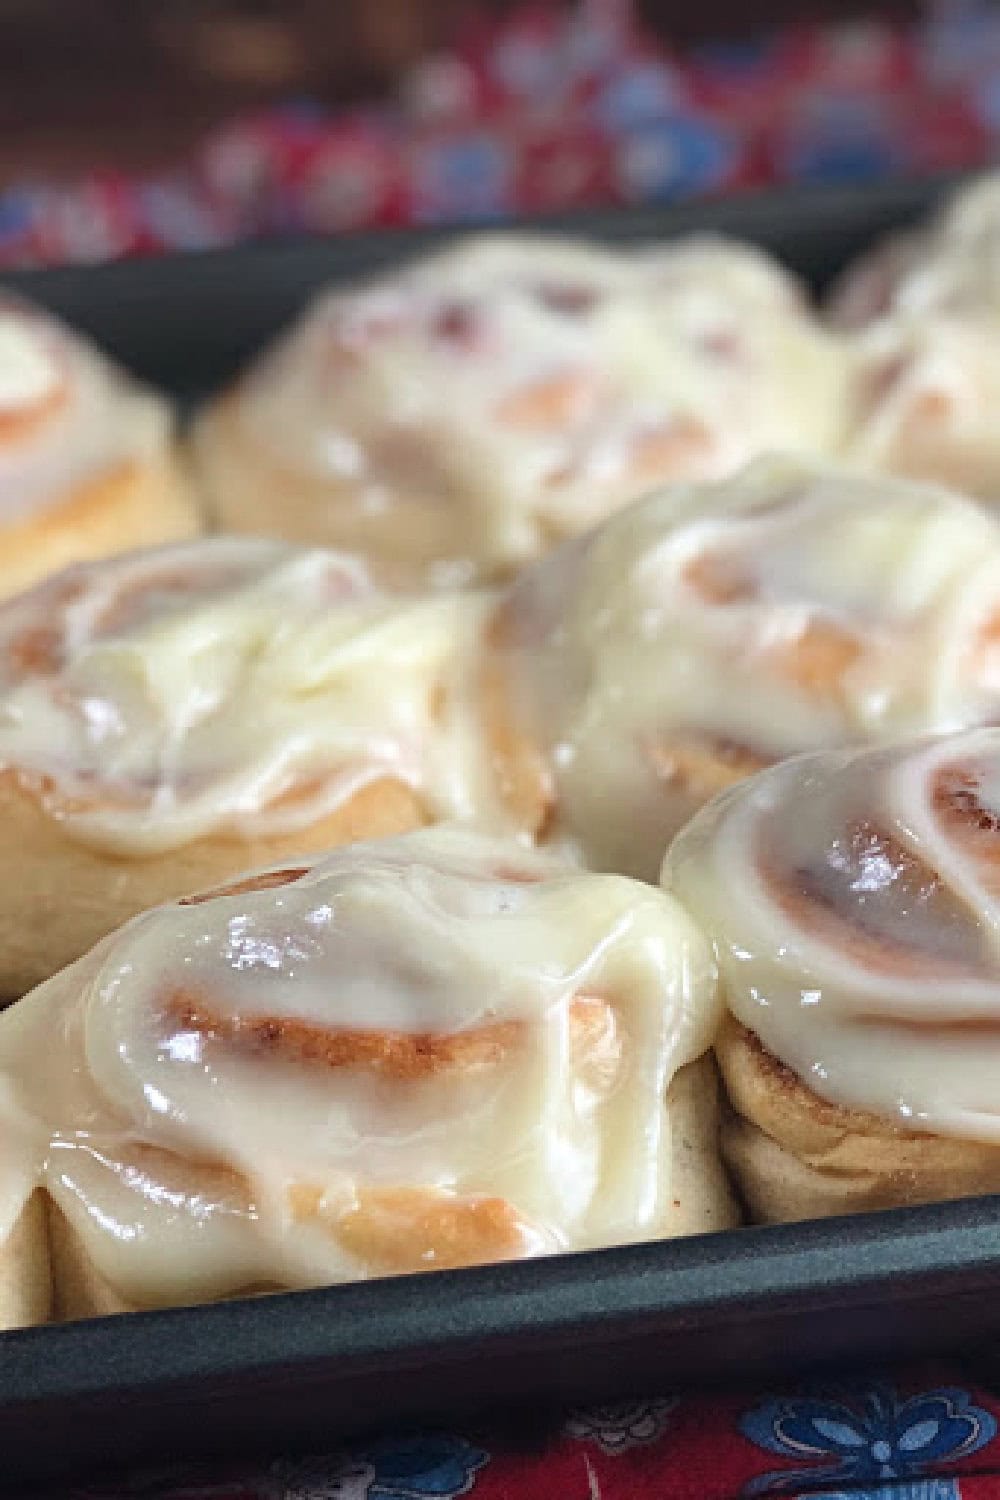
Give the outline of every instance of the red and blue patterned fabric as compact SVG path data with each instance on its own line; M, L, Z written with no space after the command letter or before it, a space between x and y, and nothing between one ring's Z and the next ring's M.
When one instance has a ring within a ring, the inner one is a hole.
M819 1496L832 1500L1000 1500L1000 1392L936 1367L896 1376L793 1382L764 1391L677 1395L573 1411L547 1435L518 1438L477 1427L398 1434L343 1449L260 1464L178 1468L59 1493L67 1500L327 1500L449 1500L470 1494L476 1500L759 1500Z
M127 255L220 246L251 237L432 222L478 221L584 207L659 202L774 183L847 182L986 164L1000 155L1000 10L982 0L931 0L920 23L852 22L784 28L740 42L678 53L640 28L629 0L521 0L496 25L470 25L448 53L426 59L403 81L396 97L345 110L303 100L237 120L212 132L190 158L141 177L99 170L74 183L15 181L0 191L0 266L99 261Z

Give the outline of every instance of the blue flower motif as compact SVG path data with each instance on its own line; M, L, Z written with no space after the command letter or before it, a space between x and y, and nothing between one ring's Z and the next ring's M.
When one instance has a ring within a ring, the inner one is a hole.
M967 1392L947 1387L901 1400L890 1386L877 1384L855 1398L793 1397L771 1401L744 1414L739 1429L748 1440L771 1453L815 1462L758 1476L745 1487L745 1496L797 1492L806 1480L884 1485L885 1481L918 1479L937 1464L965 1459L995 1439L998 1423L990 1413L972 1403ZM899 1495L919 1500L933 1500L935 1485L900 1486ZM864 1500L864 1490L855 1499Z
M466 1494L474 1487L477 1472L489 1462L489 1455L460 1438L444 1435L427 1434L379 1441L356 1451L317 1455L300 1461L279 1461L269 1470L267 1495L275 1500L428 1500L450 1500Z
M356 1456L372 1468L374 1476L370 1491L371 1500L422 1500L427 1497L449 1500L468 1493L474 1487L477 1472L489 1462L489 1454L473 1446L462 1438L445 1435L427 1434L381 1441L360 1451Z

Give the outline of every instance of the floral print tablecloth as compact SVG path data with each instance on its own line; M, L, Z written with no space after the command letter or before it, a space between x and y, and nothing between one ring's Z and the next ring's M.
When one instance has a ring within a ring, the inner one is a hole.
M345 1449L248 1465L178 1467L100 1484L59 1490L60 1500L114 1500L140 1496L153 1500L446 1500L470 1494L476 1500L752 1500L756 1497L826 1496L828 1500L1000 1500L1000 1379L987 1386L938 1368L899 1376L789 1384L766 1391L703 1395L675 1395L572 1412L549 1435L522 1438L475 1427L390 1435Z

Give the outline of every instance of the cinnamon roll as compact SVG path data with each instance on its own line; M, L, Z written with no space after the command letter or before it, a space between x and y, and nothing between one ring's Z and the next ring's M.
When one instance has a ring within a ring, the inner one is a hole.
M0 845L16 863L0 898L0 997L13 998L84 952L103 934L141 909L260 864L353 839L391 833L431 819L478 817L505 827L512 821L478 725L476 654L485 601L474 594L392 598L374 587L364 566L348 556L258 539L217 538L148 551L68 571L0 608ZM539 781L534 812L522 778L518 817L542 816L546 788Z
M4 294L0 296L0 596L12 595L74 561L101 557L140 546L193 536L200 529L197 511L175 454L172 414L167 402L135 383L76 334L44 312Z
M759 251L706 239L627 254L565 241L494 236L471 239L363 287L325 292L201 419L194 438L195 461L221 526L349 547L395 572L435 583L505 573L666 480L720 475L772 446L827 451L841 440L847 371L838 340L813 318L795 281Z
M931 225L888 241L849 270L833 298L833 321L854 331L848 453L861 463L905 475L946 483L991 502L1000 503L1000 435L995 418L1000 390L1000 175L988 177L957 195Z
M733 1208L715 1149L714 1078L706 1055L717 1019L716 975L705 941L670 896L622 878L585 875L519 843L440 827L302 861L139 916L0 1018L0 1111L12 1148L0 1162L0 1222L11 1222L34 1192L48 1202L57 1316L77 1316L517 1258L709 1230L733 1222Z
M525 572L502 597L488 626L490 701L500 704L498 761L509 743L535 749L551 766L554 788L552 831L576 840L589 864L654 879L669 839L704 801L730 784L793 753L985 723L1000 714L1000 527L981 507L945 491L863 476L802 459L764 459L716 487L672 487L632 507Z
M752 1214L763 1220L788 1220L1000 1191L1000 1054L997 971L1000 924L1000 729L981 729L873 750L819 753L790 761L719 797L680 834L668 854L662 879L712 940L729 1016L716 1047L731 1110L722 1131L725 1153Z

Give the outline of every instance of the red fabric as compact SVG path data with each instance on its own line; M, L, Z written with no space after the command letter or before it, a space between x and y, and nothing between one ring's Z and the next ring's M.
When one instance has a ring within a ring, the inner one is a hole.
M475 1500L752 1500L756 1497L825 1495L828 1500L1000 1500L1000 1386L986 1388L953 1369L926 1367L899 1375L793 1383L770 1390L672 1396L571 1413L542 1440L536 1433L522 1441L479 1428L397 1435L340 1451L277 1459L265 1464L190 1468L58 1492L69 1500L98 1500L141 1495L150 1500L417 1500L472 1495Z
M192 155L146 177L97 170L77 183L18 181L0 190L0 267L113 259L121 256L225 245L248 237L516 216L590 206L666 201L769 183L850 182L989 163L1000 151L1000 12L988 6L932 4L924 21L904 26L872 22L789 27L736 44L676 52L644 31L629 0L520 0L501 21L472 27L447 53L426 59L405 79L396 97L345 110L305 101L233 121L212 132Z

